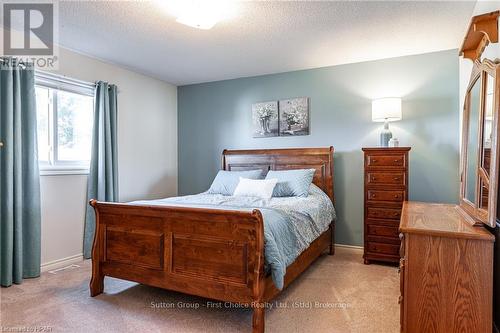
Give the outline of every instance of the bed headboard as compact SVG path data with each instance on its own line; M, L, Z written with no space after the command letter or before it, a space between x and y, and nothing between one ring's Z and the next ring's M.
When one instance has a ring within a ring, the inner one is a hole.
M222 154L222 166L223 170L234 171L262 169L265 175L270 170L315 169L313 183L322 189L331 199L334 203L333 184L333 170L334 172L333 156L334 148L332 146L324 148L303 148L281 149L238 150L224 150Z

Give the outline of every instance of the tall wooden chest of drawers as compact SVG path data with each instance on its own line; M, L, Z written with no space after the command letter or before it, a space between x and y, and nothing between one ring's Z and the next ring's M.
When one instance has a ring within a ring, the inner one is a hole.
M399 263L399 249L400 243L398 230L402 205L404 201L408 200L408 183L409 155L410 147L399 147L395 148L363 148L364 154L364 261L366 265L374 261L382 261Z

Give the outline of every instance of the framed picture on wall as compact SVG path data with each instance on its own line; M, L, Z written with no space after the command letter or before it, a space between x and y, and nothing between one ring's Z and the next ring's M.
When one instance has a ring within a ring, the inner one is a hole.
M295 98L280 100L279 103L279 136L288 136L309 135L309 101L307 97L301 97L299 98Z
M254 138L271 137L278 136L279 134L278 106L278 101L270 101L257 103L252 104L253 135Z

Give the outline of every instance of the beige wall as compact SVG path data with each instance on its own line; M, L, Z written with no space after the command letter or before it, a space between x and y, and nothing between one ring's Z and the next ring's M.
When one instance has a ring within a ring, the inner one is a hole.
M177 194L177 87L168 83L139 74L99 60L64 49L60 49L60 60L58 74L90 82L101 80L116 84L118 88L118 149L119 191L120 201L125 201L173 196ZM56 267L58 261L70 258L81 260L87 179L86 175L41 176L42 216L42 266L46 269Z

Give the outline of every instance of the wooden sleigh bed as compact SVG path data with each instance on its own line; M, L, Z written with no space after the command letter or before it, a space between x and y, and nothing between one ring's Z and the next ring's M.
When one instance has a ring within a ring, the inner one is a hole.
M103 292L105 276L129 280L148 285L222 301L244 304L253 309L253 332L264 332L264 318L265 304L279 294L270 276L266 276L264 270L264 244L263 219L260 211L256 209L251 212L199 208L148 206L92 201L96 216L96 229L92 252L92 276L90 284L90 295L96 296ZM320 148L246 150L224 150L222 158L223 170L252 170L261 168L265 171L310 168L317 169L312 182L325 191L334 203L333 188L333 147ZM284 284L285 288L326 250L334 255L334 226L332 222L330 228L312 243L287 269Z

